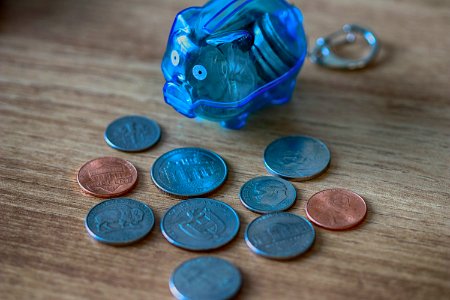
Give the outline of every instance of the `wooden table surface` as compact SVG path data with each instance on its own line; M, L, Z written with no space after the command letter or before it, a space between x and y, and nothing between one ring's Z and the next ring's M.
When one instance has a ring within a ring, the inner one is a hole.
M225 158L230 168L228 181L210 197L229 203L240 214L241 226L238 236L229 245L210 253L234 262L242 270L244 282L238 299L450 299L450 118L449 49L450 3L446 0L375 1L349 0L294 1L303 11L310 42L321 35L333 32L346 22L362 23L374 29L383 42L382 54L375 66L360 72L329 71L305 62L293 99L289 104L260 112L252 116L247 127L238 131L226 130L213 123L184 118L163 102L161 89L164 82L160 70L160 61L174 15L185 6L202 5L202 1L155 0L113 1L2 0L0 7L0 299L171 299L167 281L173 269L187 259L207 254L190 252L174 247L165 240L158 226L142 242L126 247L112 247L95 242L86 232L83 221L87 211L100 199L82 195L76 181L76 172L85 161L101 156L115 156L130 160L138 168L139 184L128 196L142 201L152 206L158 223L164 212L180 201L160 192L150 179L149 168L158 156L176 147L199 146L214 150ZM369 209L365 222L353 231L333 232L317 228L317 239L311 251L297 259L285 262L272 261L253 255L243 240L245 226L258 215L245 209L239 201L238 192L243 183L253 177L267 174L262 161L262 153L267 144L279 136L305 134L323 139L332 151L332 163L327 173L315 180L294 183L299 193L298 200L290 212L305 216L305 202L314 192L333 187L349 188L366 198ZM106 146L102 134L109 121L126 114L145 114L161 123L163 135L157 146L143 153L129 154L116 151Z

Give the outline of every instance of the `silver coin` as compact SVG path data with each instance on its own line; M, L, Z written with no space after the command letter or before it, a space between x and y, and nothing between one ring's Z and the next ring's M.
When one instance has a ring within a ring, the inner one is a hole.
M226 179L228 170L225 161L217 154L211 151L200 148L178 148L161 155L154 163L151 169L151 176L154 183L163 191L170 194L181 197L193 197L207 194L218 188Z
M128 152L137 152L145 150L151 147L159 141L161 134L160 126L154 121L144 116L130 115L132 116L125 116L117 119L110 123L106 129L104 134L104 138L107 144L111 147L118 150Z
M91 208L86 217L85 222L85 226L89 234L96 240L107 244L116 245L123 245L135 242L145 237L151 230L154 224L154 216L151 208L142 202L127 198L115 198L103 201Z
M169 286L172 293L177 299L221 300L230 299L238 293L242 283L242 277L239 269L229 262L223 259L211 256L203 256L186 261L176 268L172 274L169 282Z
M285 212L277 212L261 216L252 221L247 227L245 234L245 241L252 251L259 255L273 259L289 259L297 256L307 251L312 245L315 239L315 231L311 223L303 217L293 214Z
M292 183L280 178L272 176L260 176L250 180L243 185L240 191L240 199L244 206L250 210L259 213L268 213L286 210L293 205L296 199L296 190Z
M190 250L199 251L215 249L228 243L235 237L238 232L240 224L238 216L232 207L225 203L217 200L204 198L195 198L180 202L169 209L165 214L161 221L161 230L166 239L175 246Z
M271 173L287 179L301 180L308 180L318 176L324 172L329 165L331 157L329 149L323 142L318 139L306 136L291 136L278 139L269 144L265 150L264 155L264 162L267 170Z

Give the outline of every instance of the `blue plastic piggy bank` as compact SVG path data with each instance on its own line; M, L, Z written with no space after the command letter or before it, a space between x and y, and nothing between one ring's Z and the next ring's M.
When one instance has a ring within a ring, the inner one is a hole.
M192 7L179 12L173 24L162 63L162 71L166 80L163 90L165 101L180 113L190 118L197 117L220 122L223 127L238 129L244 126L250 113L270 104L283 104L291 98L296 82L296 77L305 59L307 48L306 38L302 24L303 18L301 12L295 7L283 0L213 0L200 7Z

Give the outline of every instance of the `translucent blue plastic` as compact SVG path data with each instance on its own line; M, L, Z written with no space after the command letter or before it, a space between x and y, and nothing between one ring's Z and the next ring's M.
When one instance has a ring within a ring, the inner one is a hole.
M296 82L296 77L305 59L307 48L306 39L302 23L303 19L301 12L295 7L283 0L213 0L200 7L192 7L179 12L173 24L162 63L162 71L166 80L163 90L165 101L181 114L191 118L197 117L220 122L223 127L238 129L244 126L250 113L270 104L283 104L291 98Z

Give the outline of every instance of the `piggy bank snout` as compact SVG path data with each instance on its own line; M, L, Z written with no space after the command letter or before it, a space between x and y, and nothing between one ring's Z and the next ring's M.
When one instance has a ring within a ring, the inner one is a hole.
M186 88L179 84L174 82L166 82L163 89L163 92L166 103L172 106L175 110L184 115L190 118L196 117L193 109L193 103L192 98Z

